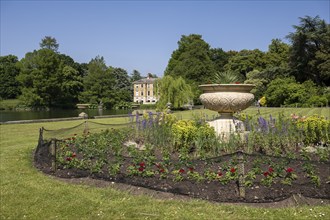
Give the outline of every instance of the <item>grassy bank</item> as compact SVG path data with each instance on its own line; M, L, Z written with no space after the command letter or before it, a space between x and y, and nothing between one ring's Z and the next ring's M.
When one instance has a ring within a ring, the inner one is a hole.
M6 100L0 100L0 110L12 110L16 108L20 103L21 102L17 99L10 99Z
M146 196L133 196L128 193L116 190L112 187L100 188L83 185L74 185L58 180L51 176L47 176L36 170L33 166L32 153L36 146L38 138L38 130L41 126L51 130L75 126L84 121L68 121L64 122L55 122L13 125L0 125L0 174L1 178L0 185L1 195L0 219L308 219L317 217L330 218L330 206L280 208L276 209L255 208L242 206L215 204L204 201L196 201L159 200ZM101 123L125 123L128 119L122 118L92 120ZM191 118L193 114L199 114L203 111L181 113L182 118Z

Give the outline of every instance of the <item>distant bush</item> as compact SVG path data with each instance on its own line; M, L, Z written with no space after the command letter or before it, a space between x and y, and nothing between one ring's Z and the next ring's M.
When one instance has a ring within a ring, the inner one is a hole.
M327 105L328 101L326 97L324 96L313 96L309 98L306 103L307 106L306 107L314 106L315 107L323 107Z

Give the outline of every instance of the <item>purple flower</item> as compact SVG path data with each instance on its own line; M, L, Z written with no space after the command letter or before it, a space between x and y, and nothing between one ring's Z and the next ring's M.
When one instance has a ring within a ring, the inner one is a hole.
M147 122L144 118L142 121L142 128L145 129L147 124Z
M266 133L268 130L268 125L267 121L262 117L260 117L258 118L259 128L261 131Z

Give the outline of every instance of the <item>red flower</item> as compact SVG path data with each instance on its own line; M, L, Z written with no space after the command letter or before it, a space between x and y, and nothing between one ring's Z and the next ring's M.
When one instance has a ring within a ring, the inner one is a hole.
M220 172L218 172L217 176L218 175L220 178L223 174Z
M181 168L179 171L179 173L184 173L185 172L184 169Z
M145 163L143 162L142 161L139 165L141 166L139 167L145 167Z
M75 156L76 158L76 153L74 151L72 154L73 159Z
M139 167L138 171L139 170L141 172L145 171L144 170L144 167Z
M293 168L290 167L286 169L286 172L289 173L293 172Z
M240 84L240 82L235 82L235 84Z
M263 174L266 178L270 173L269 172L264 172Z
M163 168L159 170L160 173L164 173L165 171Z
M230 171L231 173L235 173L236 171L236 169L235 168L231 168Z
M189 169L190 172L193 172L194 170L193 166L192 168L191 166Z
M274 169L271 167L270 166L268 170L269 172L270 173L274 172Z
M73 159L71 157L67 157L66 160L67 161L71 161Z

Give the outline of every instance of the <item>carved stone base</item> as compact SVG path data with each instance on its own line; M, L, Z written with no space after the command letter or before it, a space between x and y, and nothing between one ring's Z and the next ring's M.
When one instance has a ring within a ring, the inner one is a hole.
M226 141L229 140L230 135L233 134L240 134L241 138L243 138L245 133L246 133L245 128L243 122L237 119L230 113L222 113L220 117L218 119L208 122L209 125L215 129L216 134L224 140Z

